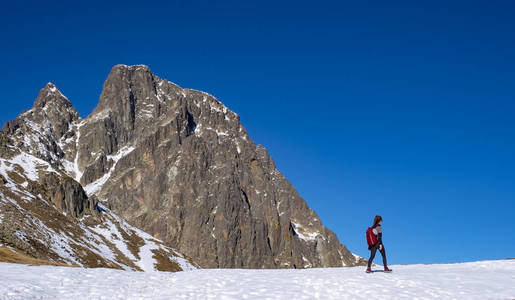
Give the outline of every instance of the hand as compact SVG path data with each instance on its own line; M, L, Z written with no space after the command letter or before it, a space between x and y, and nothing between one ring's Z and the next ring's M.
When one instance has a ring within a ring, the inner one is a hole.
M379 250L381 251L383 246L382 245L381 243L379 246Z

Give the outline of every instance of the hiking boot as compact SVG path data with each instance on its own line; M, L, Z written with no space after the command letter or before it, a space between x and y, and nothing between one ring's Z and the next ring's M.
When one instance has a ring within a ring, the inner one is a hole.
M372 267L368 267L366 270L366 273L372 273L373 272L371 268Z
M384 267L384 272L392 272L392 270L387 267Z

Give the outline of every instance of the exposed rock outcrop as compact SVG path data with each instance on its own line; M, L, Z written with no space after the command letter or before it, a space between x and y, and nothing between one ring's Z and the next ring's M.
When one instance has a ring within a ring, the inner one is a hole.
M48 163L47 174L28 184L33 193L38 189L44 190L40 195L69 218L98 219L96 196L102 207L108 207L132 225L143 230L190 257L202 267L215 268L297 268L351 266L366 263L364 259L353 255L319 219L275 165L267 150L262 145L256 145L248 135L238 116L214 97L204 92L182 88L153 74L147 66L116 65L112 69L104 84L97 107L86 119L81 119L71 104L54 85L48 84L40 93L33 108L5 125L0 138L0 151L9 152L10 147L2 148L2 136L6 137L15 148ZM167 256L156 252L155 257ZM48 171L51 166L55 172Z
M78 156L79 166L84 173L81 182L89 194L95 194L132 224L162 239L170 245L186 253L203 267L246 268L299 268L364 264L364 260L356 257L340 244L335 234L323 226L315 212L309 208L293 187L277 169L264 146L254 144L241 123L239 117L211 95L196 90L184 89L151 73L147 66L134 66L116 65L105 82L98 106L81 125Z
M20 258L22 263L31 257L38 261L53 264L68 264L87 267L107 267L123 269L176 271L196 267L180 253L165 245L159 240L131 226L111 212L108 208L99 206L96 196L88 196L79 182L71 177L79 178L81 174L76 166L75 156L78 124L82 121L66 97L60 93L54 85L49 83L41 91L33 107L19 116L16 120L6 123L0 134L0 247L7 247L14 255L10 255L10 259Z

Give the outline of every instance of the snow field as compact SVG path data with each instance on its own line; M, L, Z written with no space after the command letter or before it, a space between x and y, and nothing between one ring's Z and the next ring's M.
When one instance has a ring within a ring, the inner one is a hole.
M30 266L0 263L0 299L84 299L515 299L515 259L454 264L422 265L393 265L391 274L380 272L365 274L365 267L292 270L253 270L231 269L207 269L173 273L159 272L138 272L109 269L91 269L43 266Z

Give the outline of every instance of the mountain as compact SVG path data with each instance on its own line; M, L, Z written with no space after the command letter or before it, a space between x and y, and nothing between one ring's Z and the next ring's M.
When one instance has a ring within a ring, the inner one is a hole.
M70 188L83 189L86 194L78 196L84 204L78 208L72 204L74 197L55 196L60 209L70 217L88 213L97 202L114 216L162 241L165 245L187 255L202 268L297 268L365 265L365 260L353 254L341 243L333 232L323 226L317 214L310 209L294 188L278 170L265 148L254 143L242 125L238 115L230 110L214 97L204 92L182 88L153 74L147 66L115 65L106 80L97 106L87 118L81 119L71 104L54 85L48 84L41 92L32 109L19 116L15 121L6 123L2 133L6 140L21 150L48 164L47 168L68 175ZM95 209L90 211L91 218L95 217Z
M64 160L75 153L74 137L76 125L82 121L66 97L61 94L54 85L49 83L40 93L33 107L19 116L16 120L6 123L0 134L0 247L0 261L13 261L43 264L68 264L87 267L105 267L145 271L153 270L174 271L196 268L195 264L189 262L182 254L167 246L163 242L128 224L99 203L95 196L88 197L80 184L69 175L75 168L74 163Z

